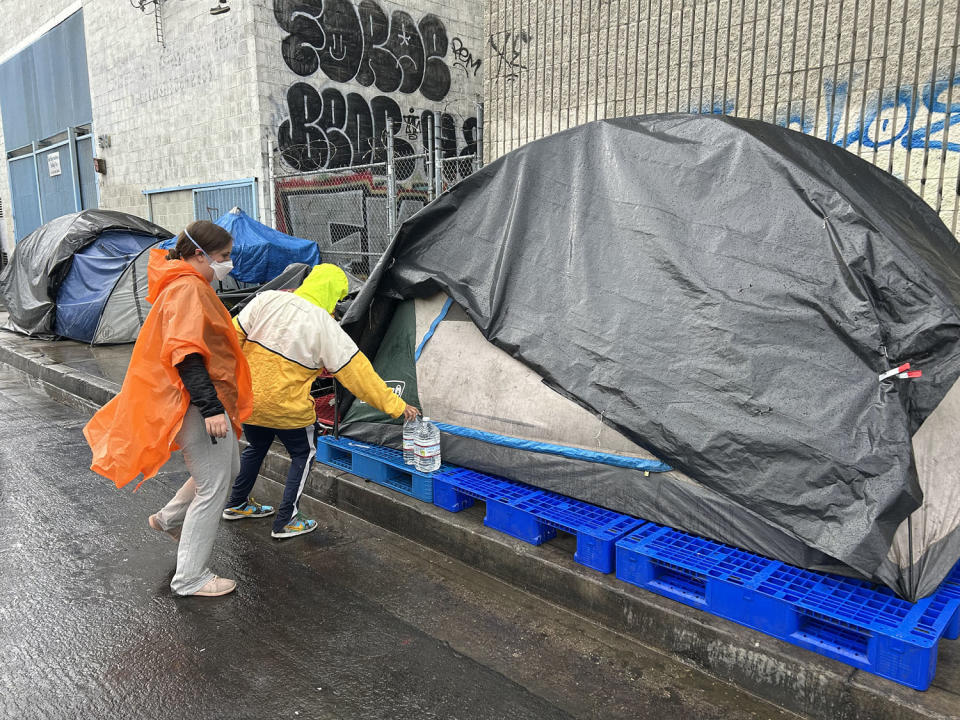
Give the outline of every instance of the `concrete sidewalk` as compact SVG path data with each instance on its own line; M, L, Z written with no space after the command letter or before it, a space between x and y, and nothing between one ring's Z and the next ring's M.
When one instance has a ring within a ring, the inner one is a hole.
M453 514L349 475L316 464L308 479L307 493L322 503L368 521L463 562L509 584L587 618L793 712L818 718L960 718L960 641L941 642L936 678L930 690L920 693L641 590L607 575L598 574L573 562L574 539L566 536L536 548L484 527L481 507ZM0 331L0 362L19 370L53 399L88 410L105 402L119 389L132 346L91 347L69 341L43 342ZM288 462L278 447L264 464L263 476L282 483Z

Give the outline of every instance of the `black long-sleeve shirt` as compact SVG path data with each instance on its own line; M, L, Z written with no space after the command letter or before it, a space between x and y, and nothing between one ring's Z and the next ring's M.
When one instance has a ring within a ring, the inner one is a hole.
M196 406L204 418L216 416L225 412L224 408L217 395L216 390L206 368L202 355L195 353L186 356L176 367L182 381L190 396L192 405Z

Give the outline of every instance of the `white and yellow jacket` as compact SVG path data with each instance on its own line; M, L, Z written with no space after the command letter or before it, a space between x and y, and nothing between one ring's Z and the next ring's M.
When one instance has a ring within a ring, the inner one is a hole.
M356 397L393 417L401 416L407 404L386 386L366 357L330 314L336 302L346 294L346 277L338 267L327 264L316 266L297 292L265 291L256 296L233 321L251 371L253 392L253 413L246 423L277 429L293 429L308 426L316 420L314 404L309 392L313 381L326 368Z

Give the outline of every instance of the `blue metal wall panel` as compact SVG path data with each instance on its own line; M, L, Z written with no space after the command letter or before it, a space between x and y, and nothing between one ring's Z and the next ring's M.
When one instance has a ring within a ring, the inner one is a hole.
M222 215L235 207L239 207L249 216L258 219L258 209L254 183L249 184L194 190L194 196L195 218L214 221Z
M5 144L8 151L27 145L33 140L41 139L38 134L40 125L35 66L32 54L25 51L15 56L0 66L0 115L2 119L5 136Z
M76 212L74 190L73 169L71 165L69 146L62 146L38 154L38 166L41 201L41 218L44 223L62 215ZM60 167L60 175L50 176L48 158L59 153Z
M43 35L34 43L0 66L0 113L3 123L5 145L9 151L52 136L69 127L93 122L87 68L82 9Z
M92 209L98 207L98 199L96 183L96 174L93 168L93 140L91 136L77 141L77 152L79 164L79 176L82 205L82 209Z
M8 163L11 187L12 210L15 230L15 239L17 242L42 224L37 187L37 179L34 156L29 155L23 158L11 161Z

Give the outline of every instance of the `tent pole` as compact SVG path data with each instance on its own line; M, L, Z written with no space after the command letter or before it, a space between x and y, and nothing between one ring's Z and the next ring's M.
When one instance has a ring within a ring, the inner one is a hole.
M913 567L914 563L913 550L913 536L912 521L913 513L907 518L908 536L908 585L911 597L916 591L913 580Z

